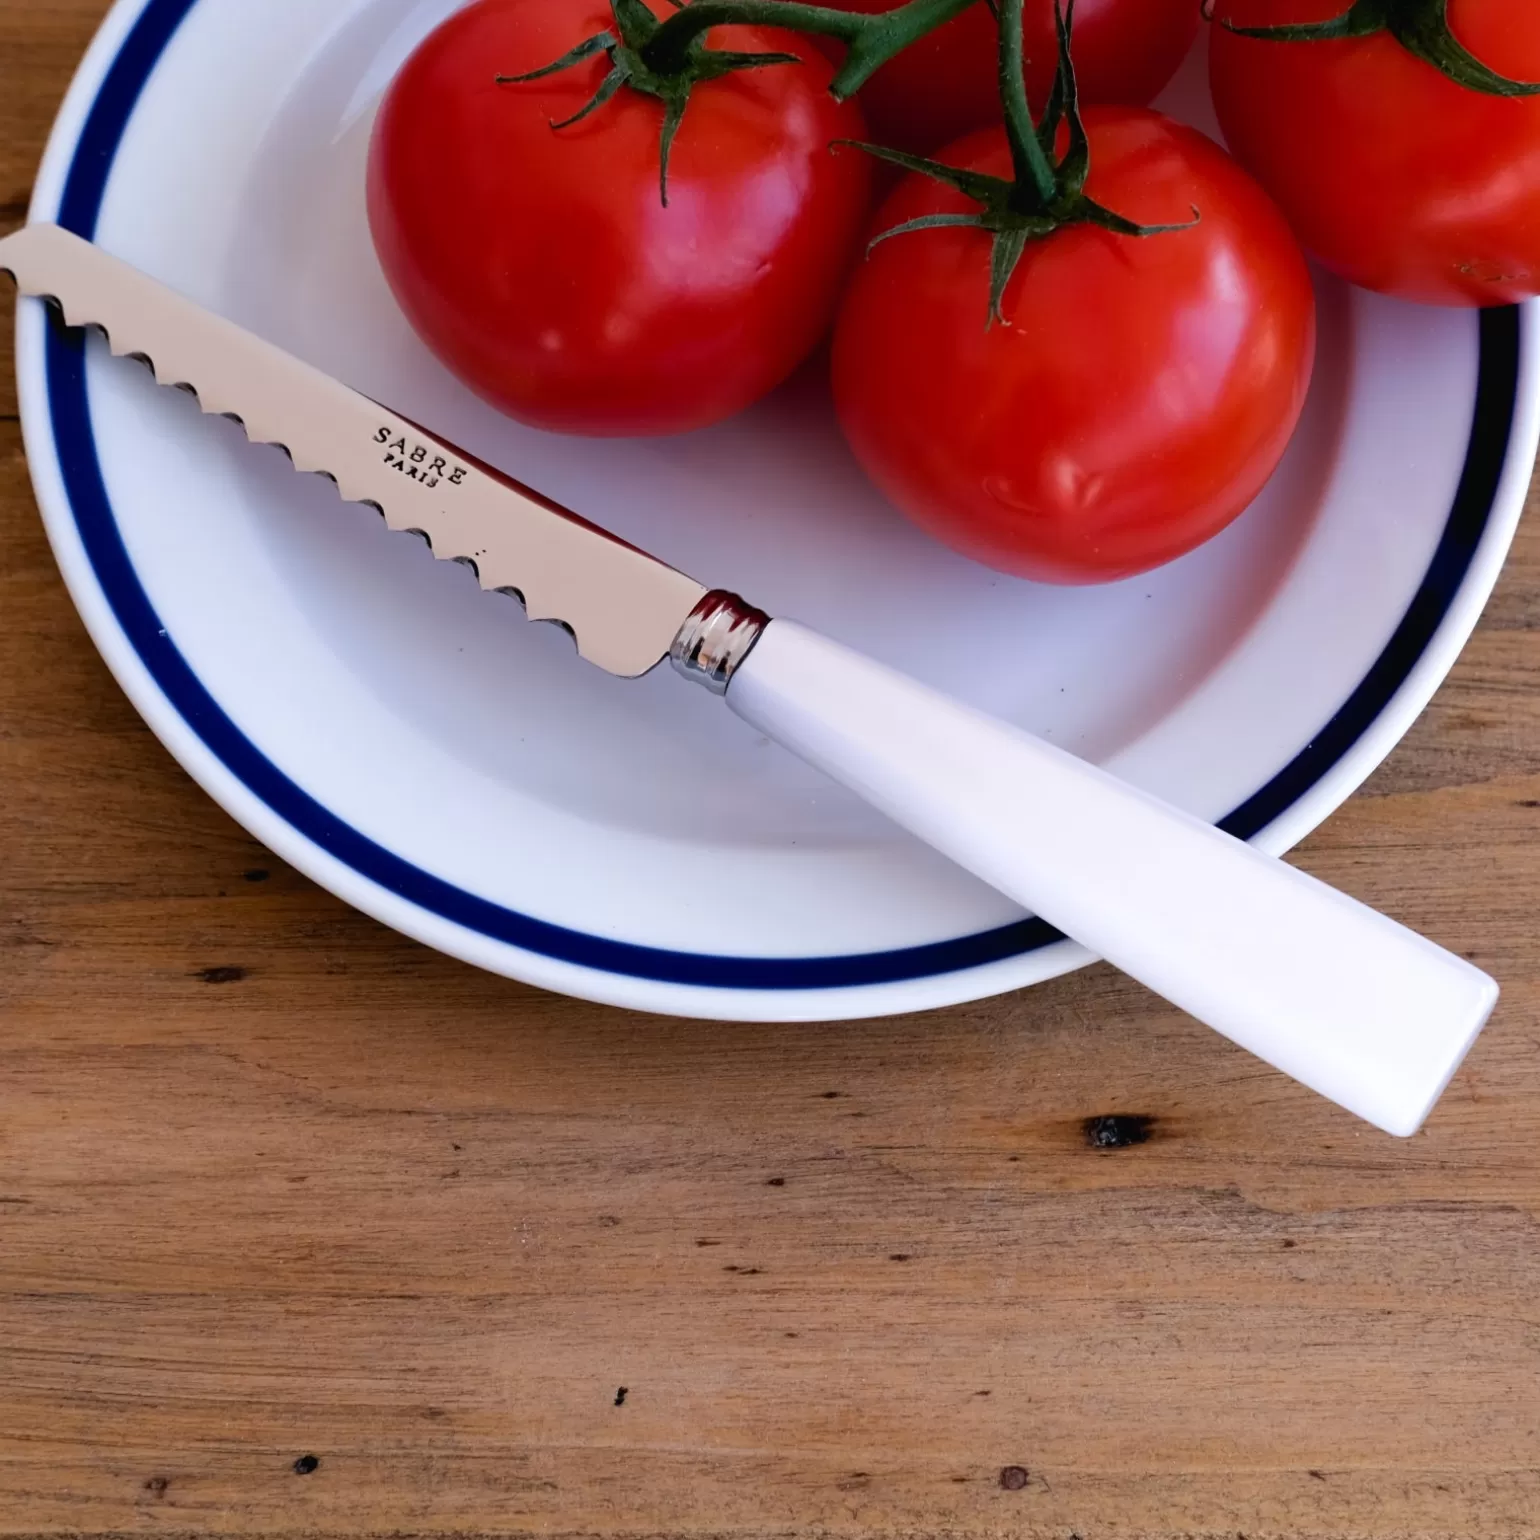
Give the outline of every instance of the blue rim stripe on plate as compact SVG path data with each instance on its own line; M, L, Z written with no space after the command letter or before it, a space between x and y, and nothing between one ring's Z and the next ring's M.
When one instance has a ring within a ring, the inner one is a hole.
M1521 314L1516 306L1479 311L1479 370L1471 436L1461 477L1447 524L1424 579L1392 638L1343 707L1298 756L1255 795L1220 822L1220 828L1248 840L1281 816L1345 757L1395 696L1427 649L1467 577L1473 557L1490 520L1511 443L1519 390Z
M531 952L599 971L670 983L750 990L800 990L865 986L948 974L1008 959L1062 941L1062 934L1037 918L944 943L873 954L816 958L766 959L715 956L641 947L560 927L497 905L431 875L360 834L299 788L240 731L207 691L164 629L133 567L107 495L90 420L84 338L51 323L46 352L49 406L64 483L84 549L118 624L159 688L208 749L262 802L312 843L380 887L456 925ZM1391 701L1426 650L1461 586L1489 520L1509 448L1518 393L1520 313L1512 308L1486 311L1480 315L1480 371L1472 435L1454 506L1428 572L1394 636L1343 707L1291 764L1221 823L1227 831L1249 839L1288 810L1345 757ZM59 223L92 239L113 164L129 119L160 56L198 0L149 0L114 60L86 119L61 198Z

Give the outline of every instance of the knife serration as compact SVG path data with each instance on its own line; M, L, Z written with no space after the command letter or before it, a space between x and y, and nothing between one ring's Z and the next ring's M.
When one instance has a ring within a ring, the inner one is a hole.
M22 294L49 300L61 308L66 325L101 328L114 354L138 358L152 368L159 383L190 390L206 413L239 421L253 442L281 446L299 471L322 474L333 480L344 500L375 506L391 529L422 534L437 557L472 565L483 588L519 595L530 619L556 621L572 630L581 656L613 674L635 678L659 664L706 591L702 585L513 481L322 372L209 311L57 225L33 224L0 241L0 269L11 272Z

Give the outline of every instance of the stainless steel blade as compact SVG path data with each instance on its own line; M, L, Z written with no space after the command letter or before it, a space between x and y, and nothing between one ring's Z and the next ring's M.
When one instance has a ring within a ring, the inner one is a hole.
M436 557L472 564L484 588L521 595L530 619L556 621L571 627L581 656L613 674L634 678L663 660L706 591L700 584L510 480L323 373L187 299L59 226L35 223L0 241L0 270L10 270L23 294L54 300L70 326L97 326L106 333L112 352L146 361L160 383L193 391L205 412L240 421L253 442L282 446L298 471L328 475L344 499L377 507L390 528L425 535Z

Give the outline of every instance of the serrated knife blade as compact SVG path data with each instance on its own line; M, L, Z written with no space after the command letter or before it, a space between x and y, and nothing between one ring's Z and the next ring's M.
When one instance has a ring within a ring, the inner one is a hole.
M194 388L205 411L239 417L254 440L285 445L298 469L331 474L344 498L378 505L391 528L426 533L437 556L474 562L484 587L520 591L531 616L567 623L584 657L618 675L639 676L668 655L682 674L724 696L739 717L860 795L910 832L1260 1057L1391 1133L1415 1133L1482 1028L1498 996L1495 983L1474 966L1303 873L1017 728L983 715L792 622L770 619L731 594L712 591L481 465L447 443L54 226L34 225L0 242L0 261L25 293L57 300L68 323L102 326L115 353L143 356L162 383ZM700 926L709 932L713 906L740 900L730 885L700 896Z
M663 659L706 591L702 585L480 463L370 399L55 225L34 223L0 242L0 269L11 271L21 292L57 303L68 325L100 327L114 354L144 360L162 385L183 387L195 394L205 413L238 420L253 442L285 448L297 470L325 475L335 482L344 500L376 506L391 529L423 534L437 557L473 565L484 588L518 594L530 618L568 625L584 658L611 673L630 678L646 673Z

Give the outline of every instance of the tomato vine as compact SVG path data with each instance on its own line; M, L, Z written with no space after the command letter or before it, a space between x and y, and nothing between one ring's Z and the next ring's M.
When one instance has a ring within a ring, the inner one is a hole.
M1458 85L1480 93L1502 97L1540 96L1540 83L1519 81L1503 76L1474 56L1455 36L1448 20L1448 0L1356 0L1340 15L1318 22L1251 27L1220 21L1227 30L1244 37L1277 42L1304 42L1364 38L1386 32L1416 57L1433 66ZM1212 12L1214 0L1206 0L1205 12Z
M1025 90L1022 21L1023 0L1000 0L999 86L1014 176L1008 180L868 143L857 146L882 160L949 185L980 205L975 213L939 213L916 217L880 234L875 243L900 235L946 226L973 226L992 234L989 321L1003 320L1001 308L1005 290L1028 244L1070 225L1089 223L1129 237L1146 237L1189 228L1201 217L1194 207L1193 220L1182 224L1139 225L1097 202L1085 192L1091 165L1089 142L1082 118L1070 42L1075 1L1055 8L1060 63L1048 105L1040 122L1034 122ZM1064 154L1056 152L1061 129L1067 130Z
M609 0L615 28L590 36L554 62L524 74L496 77L499 85L523 84L557 73L603 53L610 65L595 95L574 115L551 126L557 129L573 125L604 105L623 87L655 97L664 104L660 159L660 192L666 207L671 148L695 86L738 71L803 62L796 54L768 51L755 53L708 48L705 33L722 25L755 25L829 36L848 44L847 53L829 89L838 101L853 95L879 68L915 42L959 15L978 0L912 0L884 13L861 14L787 0L697 0L661 22L642 0Z

